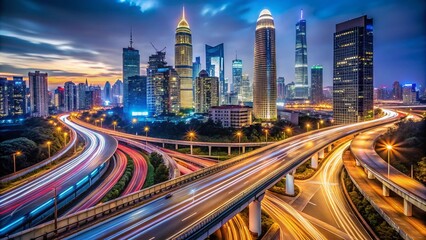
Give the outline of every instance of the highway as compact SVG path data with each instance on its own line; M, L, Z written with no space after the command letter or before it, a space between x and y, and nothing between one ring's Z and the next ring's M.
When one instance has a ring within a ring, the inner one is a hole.
M81 200L66 213L71 214L91 207L95 205L100 202L103 197L109 192L120 179L124 172L126 168L127 164L127 158L125 154L121 150L117 150L114 157L111 161L112 166L110 166L112 170L106 178L102 182L102 183Z
M62 121L87 139L86 148L82 153L73 159L51 170L31 181L11 190L0 196L0 236L12 231L18 227L29 218L33 218L47 209L52 209L55 187L58 195L58 201L68 196L72 191L76 183L82 184L83 179L88 179L87 176L94 173L93 171L108 160L112 156L116 149L117 141L113 138L105 134L100 134L80 126L68 120L66 115L60 117Z
M120 144L119 143L118 149L126 153L133 160L134 164L134 170L131 178L127 186L121 195L123 196L140 190L143 186L147 177L148 167L147 163L142 154L137 151L133 149Z
M247 191L261 182L266 181L273 183L280 179L283 175L275 175L275 172L286 173L294 169L301 164L314 153L336 140L367 128L395 121L398 119L397 114L387 111L386 117L368 122L360 123L344 126L338 126L334 128L321 131L314 131L300 135L297 139L285 140L267 146L257 151L251 152L239 157L246 159L245 160L224 170L200 179L173 191L170 198L158 198L144 205L129 210L123 213L100 222L92 226L70 235L69 238L114 239L118 238L133 239L161 239L174 238L180 235L190 227L196 225L215 210L238 197L256 193Z

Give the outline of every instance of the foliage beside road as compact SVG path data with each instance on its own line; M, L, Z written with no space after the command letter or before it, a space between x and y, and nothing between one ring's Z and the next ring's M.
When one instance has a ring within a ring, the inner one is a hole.
M169 178L169 169L164 163L163 157L159 154L155 152L154 152L149 155L149 161L152 165L154 169L154 184L157 184L168 180Z
M120 179L108 193L102 198L101 202L106 202L116 198L120 196L121 194L125 189L130 181L133 175L134 169L134 163L133 159L126 155L127 159L127 165L125 171L121 177Z

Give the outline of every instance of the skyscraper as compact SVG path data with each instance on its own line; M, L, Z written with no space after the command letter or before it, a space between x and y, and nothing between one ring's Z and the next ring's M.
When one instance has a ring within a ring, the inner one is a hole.
M283 103L285 100L285 78L283 77L278 77L277 82L277 102L279 102Z
M242 101L242 72L243 64L241 59L237 59L237 58L232 61L232 83L231 92L232 92L236 93L239 101Z
M77 86L77 91L78 103L77 105L80 110L86 109L85 100L86 93L85 95L85 93L87 89L86 84L82 83L79 83Z
M112 100L114 105L118 105L122 104L123 100L123 85L122 81L118 79L113 85L112 88Z
M244 74L242 77L242 101L245 102L252 102L253 100L253 92L252 85L250 81L249 75L248 74Z
M110 85L109 81L106 81L106 82L104 86L104 101L105 105L106 103L110 104L111 100L111 83Z
M295 99L309 99L308 73L307 52L306 29L306 21L303 17L303 10L301 10L300 20L296 23L296 31L295 64Z
M323 100L323 67L320 65L315 65L311 67L311 99L313 103L317 104L322 102Z
M38 71L33 72L35 73L29 72L28 75L29 79L30 97L30 110L31 116L36 117L46 117L49 115L48 108L48 73L41 73Z
M133 76L128 78L128 84L129 90L128 94L129 102L129 111L131 114L131 116L144 116L148 115L147 102L147 76Z
M76 86L73 82L69 81L64 83L64 111L67 112L73 111L77 109L78 100L77 95L77 90Z
M126 48L123 48L123 111L125 115L129 114L129 110L128 87L128 78L132 76L139 76L140 74L140 56L139 51L133 48L132 32L131 31L130 38L130 46Z
M333 105L334 119L336 124L347 124L367 120L373 118L373 20L364 16L340 23L336 25L336 31L334 34L334 58L333 81Z
M27 109L26 108L26 83L23 79L23 77L13 76L13 80L9 82L8 92L9 96L8 104L9 110L9 115L12 116L18 115L22 115L26 114Z
M180 108L193 108L193 76L192 61L193 57L192 46L192 37L190 28L188 23L185 18L185 12L183 8L182 17L178 24L176 29L175 40L175 67L177 72L180 77Z
M402 89L401 85L398 81L394 81L393 86L392 94L392 98L395 100L402 100Z
M201 70L201 60L199 56L197 57L196 58L195 62L193 62L193 76L192 74L193 78L193 98L195 102L195 89L196 79L199 74L199 73Z
M218 77L209 77L207 71L203 70L198 74L200 75L196 79L196 93L195 104L196 108L195 109L197 113L208 113L211 106L219 106L219 84Z
M253 111L256 118L267 120L277 119L277 108L276 103L277 95L276 86L277 88L276 65L275 32L274 21L269 10L265 9L261 11L261 12L257 20L255 36L254 51L254 69L253 92Z
M0 78L0 117L4 117L9 115L8 98L8 82L7 78Z
M219 91L222 98L228 91L228 87L226 83L225 84L224 63L224 44L222 43L218 45L213 47L214 46L205 45L206 57L206 70L211 77L218 77L219 79Z

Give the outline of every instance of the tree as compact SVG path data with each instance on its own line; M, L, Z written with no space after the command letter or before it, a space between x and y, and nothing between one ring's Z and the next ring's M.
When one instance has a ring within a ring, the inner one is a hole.
M164 164L160 164L156 170L155 171L155 177L154 179L156 184L159 183L163 182L168 180L169 173L169 169Z
M155 170L156 169L161 165L159 164L163 164L163 157L159 154L155 152L154 152L149 155L149 160L153 166Z

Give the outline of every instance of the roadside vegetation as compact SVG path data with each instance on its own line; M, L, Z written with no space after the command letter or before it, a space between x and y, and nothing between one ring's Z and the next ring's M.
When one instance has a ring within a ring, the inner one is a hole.
M132 158L130 158L126 153L127 161L127 165L125 171L121 177L120 179L108 193L102 198L101 202L106 202L116 198L120 196L123 191L124 191L131 179L133 175L134 169L134 162Z
M356 207L358 211L366 222L367 222L376 234L380 239L387 240L398 240L403 238L385 221L363 195L359 191L355 185L352 182L345 169L344 171L344 183L347 191L351 199L350 199Z
M149 155L149 160L152 165L154 169L154 184L157 184L168 180L169 178L169 169L164 163L163 157L159 154L155 152L154 152Z
M403 121L397 124L395 128L388 129L388 132L378 139L376 146L376 151L383 159L387 161L387 153L386 145L389 144L393 146L390 156L390 164L401 172L410 176L411 174L411 168L413 166L414 178L426 185L426 119L417 122L410 120Z
M48 119L38 118L30 118L23 121L22 125L17 126L1 127L0 142L0 176L4 176L13 172L13 154L15 154L16 160L16 171L29 167L49 157L47 142L50 142L51 157L64 146L64 134L65 130L63 126L60 126L61 130L58 130L59 125L52 125L56 122L53 118ZM69 141L69 133L67 133L67 141Z

